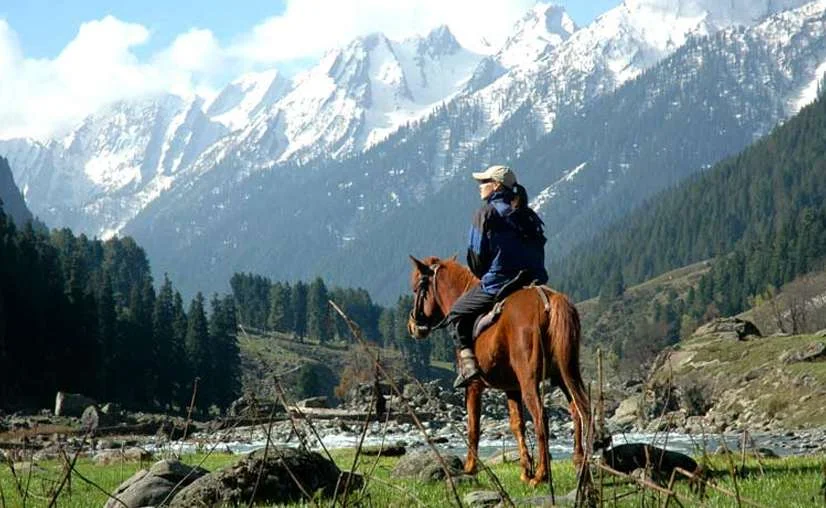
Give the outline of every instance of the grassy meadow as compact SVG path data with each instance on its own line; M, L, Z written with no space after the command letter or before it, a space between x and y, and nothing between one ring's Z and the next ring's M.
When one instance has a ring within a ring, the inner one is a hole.
M733 507L738 506L794 507L824 506L825 501L826 457L790 457L777 459L747 460L744 468L738 457L734 461L741 472L732 477L730 461L714 456L707 465L714 485L741 497L739 505L736 495L727 495L708 487L702 500L685 482L678 482L674 487L683 506ZM456 504L452 490L443 482L426 484L412 480L402 480L391 477L391 471L399 458L375 458L362 456L356 469L365 474L368 480L364 491L351 495L347 503L352 506L447 506ZM131 463L99 466L80 458L75 466L79 474L73 474L61 493L56 506L68 508L102 507L108 497L100 489L110 492L139 469L151 465ZM16 481L7 463L0 472L0 507L47 507L56 487L64 476L64 469L59 462L44 462L30 469L17 467ZM606 477L602 481L603 506L663 506L666 495L641 490ZM519 479L519 467L515 462L492 466L492 471L516 504L528 498L550 495L548 485L535 489L525 486ZM553 462L553 478L555 494L558 498L576 487L574 468L569 460ZM186 455L183 462L200 465L209 470L215 470L239 460L236 454ZM461 484L457 487L460 499L473 490L497 490L489 474L480 471L475 482ZM331 453L341 469L350 469L354 458L354 450L335 450ZM318 506L331 506L332 499L319 500ZM673 498L668 504L678 507ZM81 475L101 488L83 480ZM315 505L308 501L302 505Z

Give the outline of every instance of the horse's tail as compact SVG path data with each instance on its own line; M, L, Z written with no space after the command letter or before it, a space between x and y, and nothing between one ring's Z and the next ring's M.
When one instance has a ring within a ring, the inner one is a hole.
M582 422L582 427L590 434L591 424L591 412L589 398L581 375L580 362L581 325L578 311L568 297L561 293L552 291L550 295L550 316L548 332L552 353L558 366L561 379L573 399Z

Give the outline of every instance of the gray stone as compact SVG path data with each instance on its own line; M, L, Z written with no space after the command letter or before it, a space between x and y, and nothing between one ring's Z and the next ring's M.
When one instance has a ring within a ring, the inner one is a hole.
M434 451L428 450L420 452L406 455L397 463L392 472L393 476L399 478L410 478L440 480L447 478ZM441 455L451 475L460 473L463 469L463 462L457 455ZM438 469L440 473L435 472L434 468Z
M131 447L123 449L112 449L102 450L95 454L92 460L97 464L101 465L105 465L123 462L142 462L152 460L152 454L143 448L137 447Z
M721 338L736 340L744 340L749 336L761 337L760 331L752 322L733 317L716 318L708 323L699 327L694 333L695 336L715 335Z
M54 416L68 416L81 417L83 412L88 406L96 404L94 400L81 394L76 394L59 391L56 396Z
M557 496L552 500L550 496L539 496L515 500L516 506L539 506L543 507L550 506L573 506L576 504L577 490L575 489L562 496Z
M147 506L154 506L171 499L183 488L208 472L204 469L183 464L176 460L165 460L155 463L148 471L144 469L140 470L121 484L112 495L118 499L109 499L104 508L123 508L124 503L129 508L135 508Z
M329 408L327 396L318 396L316 397L312 397L299 401L296 405L300 408Z
M809 344L801 350L795 351L787 351L780 356L780 361L787 364L799 362L812 362L826 359L826 344L818 341Z
M332 494L342 474L336 465L315 452L309 452L287 447L271 447L264 458L264 449L249 454L233 465L200 478L192 483L175 496L170 506L176 507L211 506L246 504L250 502L274 504L294 502L303 499L304 495L293 479L294 476L305 491L312 495L320 490L325 494ZM351 489L360 488L362 481L360 476L353 475L350 484Z
M519 462L520 458L519 451L517 448L509 448L496 453L484 461L486 464L491 465L501 464L506 463Z
M498 505L502 501L502 497L499 492L491 491L474 491L464 495L464 503L470 507L490 507Z
M361 453L362 455L371 456L375 456L379 455L389 457L403 456L406 452L406 448L404 446L392 445L378 445L374 446L366 446L362 448Z

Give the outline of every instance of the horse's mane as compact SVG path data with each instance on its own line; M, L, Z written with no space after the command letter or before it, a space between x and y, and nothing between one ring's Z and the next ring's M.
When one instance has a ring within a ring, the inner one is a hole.
M447 259L441 259L435 256L430 256L423 261L426 265L431 266L437 263L443 269L447 271L450 275L451 280L455 281L460 287L468 287L474 283L478 282L478 278L474 276L468 267L456 261L454 257Z

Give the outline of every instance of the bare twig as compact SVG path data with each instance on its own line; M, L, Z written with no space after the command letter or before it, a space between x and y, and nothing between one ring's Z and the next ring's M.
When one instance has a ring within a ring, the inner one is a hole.
M506 503L509 506L514 507L515 505L502 484L498 477L488 465L477 455L476 458L477 464L488 475L499 493L502 497L502 501ZM424 387L419 379L415 377L412 377L421 391L426 397L431 398L428 392ZM458 432L458 434L463 440L467 448L470 449L470 444L464 432ZM553 489L553 485L551 482L551 489ZM429 436L425 436L429 440ZM549 463L549 470L550 468L550 461Z
M84 476L75 466L73 461L69 467L71 472L83 481L107 496L108 498L113 499L122 505L126 508L129 508L126 503L93 481ZM65 464L69 465L69 459L64 450L61 449L61 456Z
M702 484L711 488L727 496L737 498L738 506L742 503L756 508L766 508L765 506L746 498L739 496L739 493L732 492L729 490L719 486L707 480L700 475L688 471L679 467L674 470L693 480L701 482Z
M194 379L192 395L189 407L188 408L187 416L183 431L183 434L181 438L181 445L179 448L179 452L178 457L180 458L185 440L187 435L188 427L191 419L191 415L194 407L197 393L198 383L200 379L199 377L195 377Z
M271 435L275 410L275 405L273 404L270 412L265 444L261 466L259 469L250 499L248 507L252 507L255 499L255 495L259 486L261 477L265 466L270 443L271 439ZM299 488L303 489L299 484Z
M381 370L393 390L397 394L419 430L425 438L429 446L435 454L440 464L446 475L456 502L459 507L463 506L454 482L446 463L428 434L415 412L403 397L401 392L393 379L386 371L377 358L367 349L377 368ZM327 300L334 309L345 321L354 337L366 346L366 341L361 334L357 324L351 320L335 302Z
M49 508L56 506L57 498L71 475L72 470L73 470L78 457L83 448L91 431L87 431L72 458L71 462L58 487L54 493L48 505Z
M346 507L347 503L347 496L349 492L350 483L353 475L355 472L366 434L372 414L372 408L376 398L376 394L374 393L365 419L361 435L357 446L352 465L345 484L343 495L343 507Z
M285 408L292 421L292 409L296 412L303 421L305 421L311 432L330 461L334 462L332 456L324 444L311 419L308 415L305 415L297 405L293 406L288 406L285 392L280 381L276 376L275 380L277 389L282 400L282 403Z
M647 490L673 496L674 499L679 501L682 497L686 502L691 500L686 499L675 491L663 487L645 478L636 478L632 476L616 470L605 464L599 463L596 466L611 474L631 481L642 487L644 491Z

